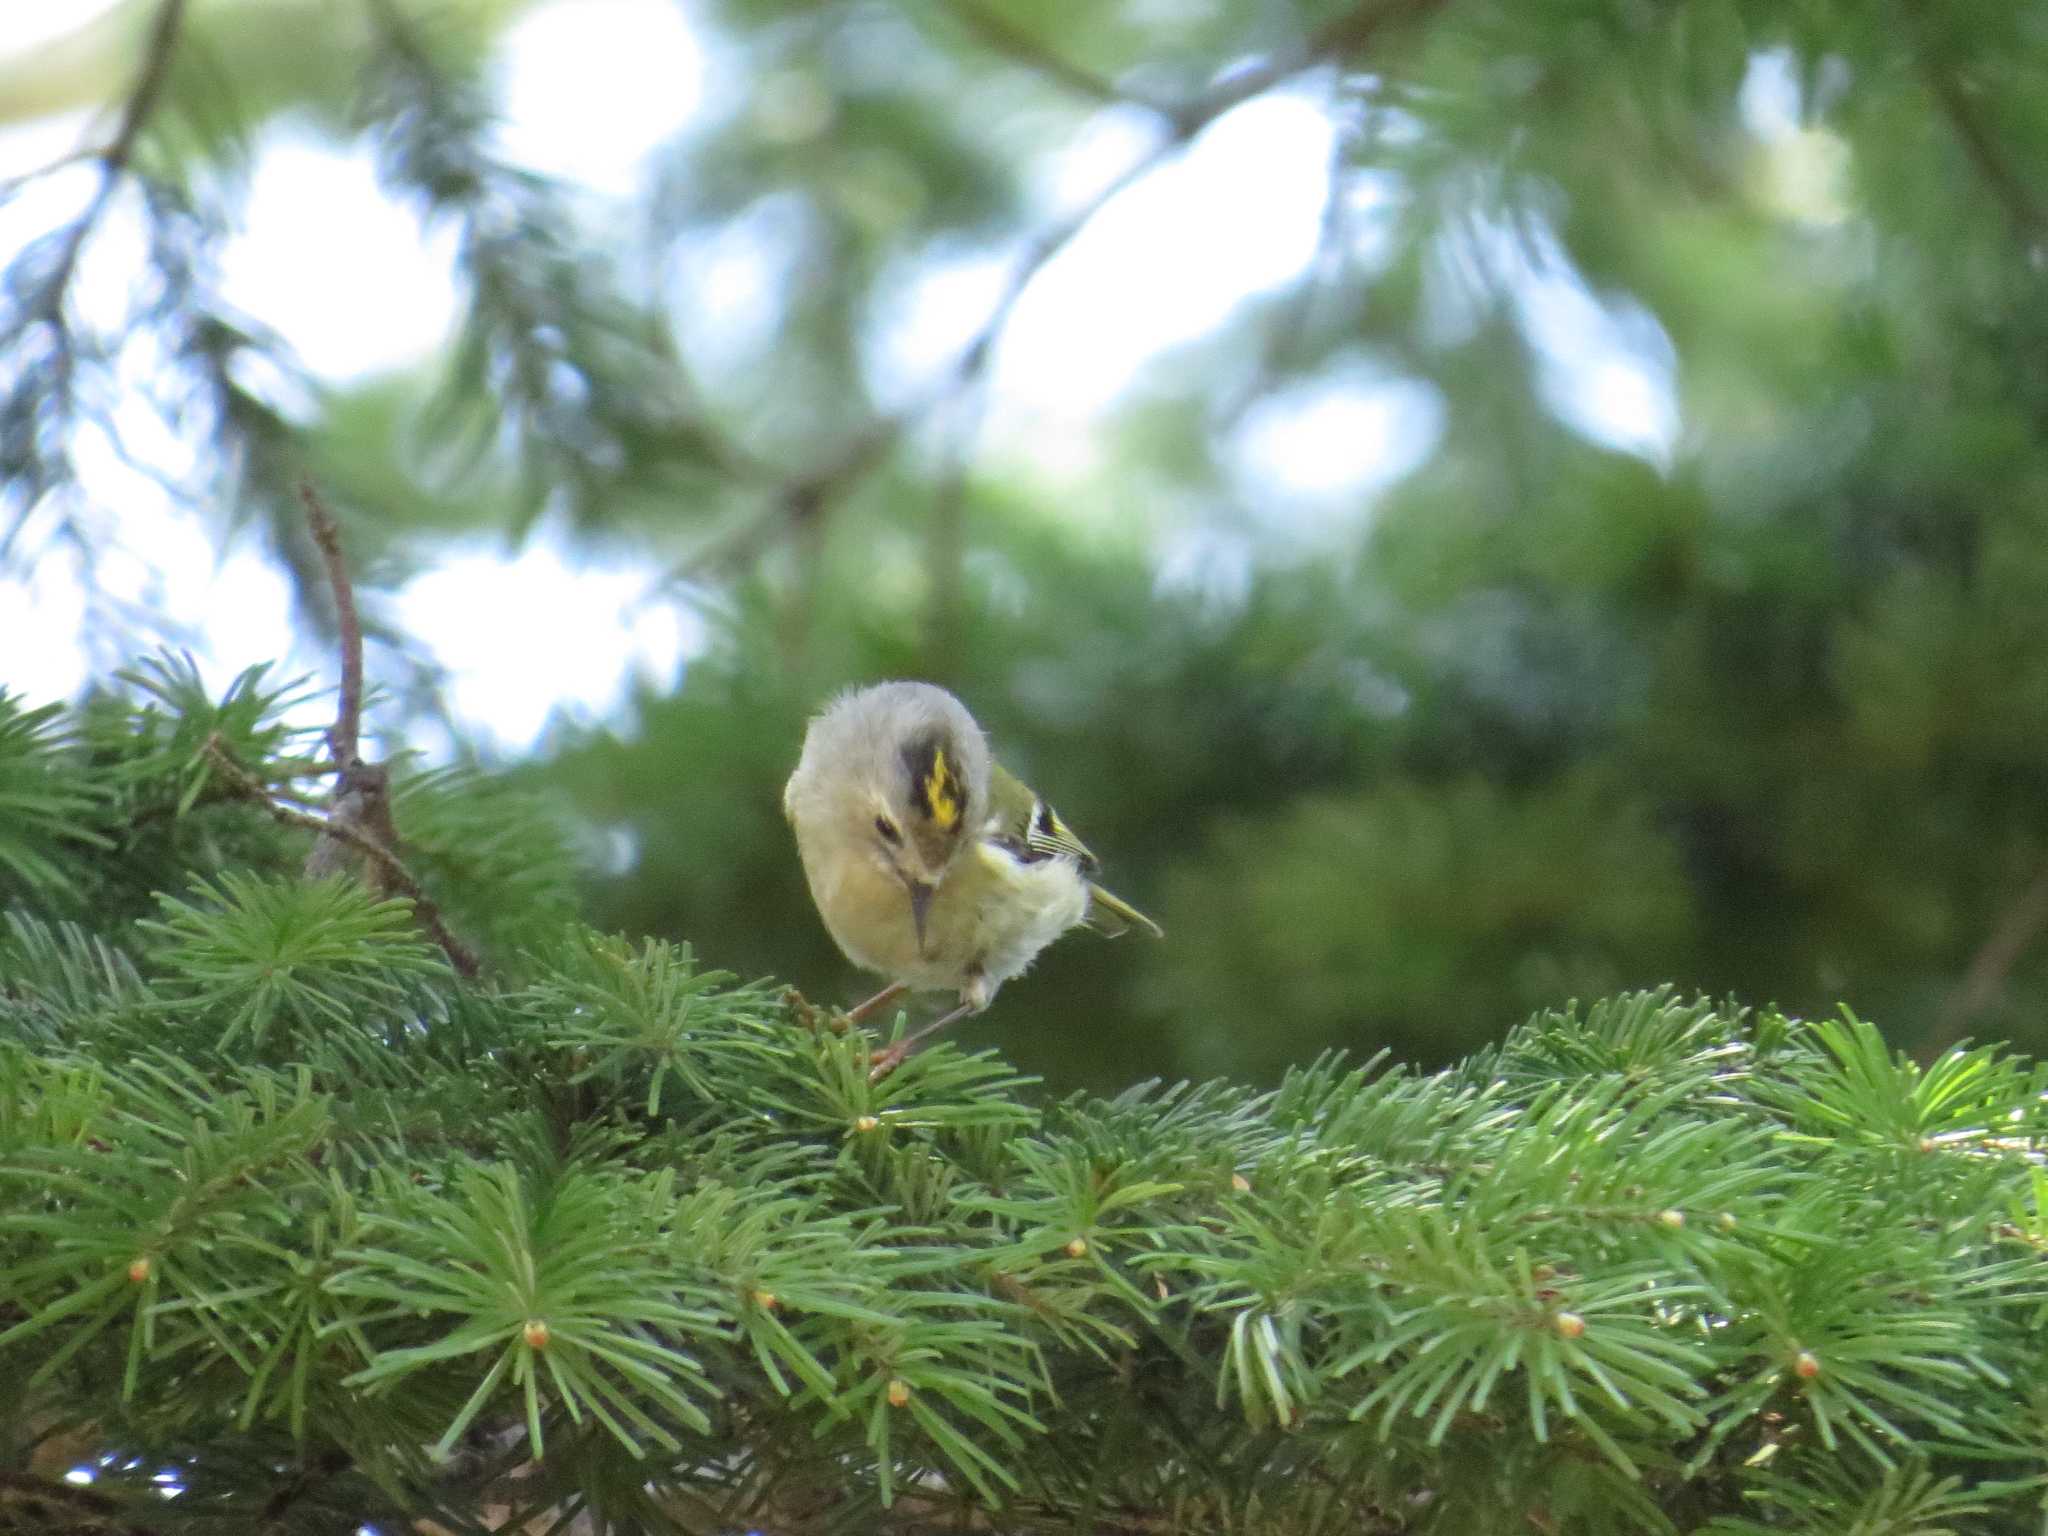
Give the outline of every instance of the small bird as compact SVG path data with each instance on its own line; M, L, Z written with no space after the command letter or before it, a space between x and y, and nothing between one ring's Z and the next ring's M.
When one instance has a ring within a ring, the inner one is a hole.
M1092 881L1099 862L1045 801L993 760L981 728L957 697L931 684L898 681L852 690L834 699L812 720L783 801L815 903L829 932L850 961L889 978L890 986L849 1013L857 1022L907 989L957 991L959 1006L878 1056L877 1073L893 1068L913 1044L988 1006L1003 983L1022 972L1045 946L1079 923L1113 937L1137 927L1163 937L1158 924Z

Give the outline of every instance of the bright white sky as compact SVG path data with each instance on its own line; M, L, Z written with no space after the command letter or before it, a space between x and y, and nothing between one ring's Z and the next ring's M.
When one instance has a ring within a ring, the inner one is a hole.
M1111 412L1153 359L1219 326L1246 297L1286 284L1313 258L1321 225L1333 126L1312 95L1281 92L1249 102L1215 124L1186 153L1124 191L1034 281L1017 307L993 368L982 456L1015 459L1047 479L1090 472ZM451 709L506 750L531 743L556 708L583 717L612 710L635 675L672 681L700 633L672 604L636 602L651 582L643 568L589 559L546 529L517 552L492 543L454 551L397 595L393 619L452 669ZM341 381L414 362L436 346L453 321L452 241L379 193L367 156L282 129L265 141L254 170L244 229L226 252L226 285L240 307L283 334L313 372ZM687 124L711 90L729 91L677 0L558 0L526 17L506 39L503 147L535 168L622 199L634 192L650 152ZM1234 444L1236 490L1260 514L1306 534L1417 464L1439 428L1431 392L1382 374L1362 355L1247 412ZM326 670L325 658L294 649L285 582L250 548L216 554L207 530L171 509L156 486L95 441L79 445L97 500L120 509L122 540L151 559L98 573L101 583L188 625L208 672L223 679L250 662L288 656L299 670ZM1543 385L1554 406L1590 436L1665 464L1679 436L1670 345L1651 315L1596 299L1559 260L1519 270L1522 323L1551 359ZM1005 280L1009 255L969 254L904 276L878 339L877 373L912 381L944 366L981 323ZM48 562L29 581L0 579L0 681L35 698L71 694L101 665L78 635L84 606L74 571ZM1042 188L1047 215L1079 205L1150 147L1152 126L1133 113L1102 112ZM740 238L694 256L688 279L711 286L737 325L774 290L762 248ZM83 173L54 177L0 213L0 252L47 224L91 189ZM82 279L81 298L125 295L136 255L132 231L111 220ZM0 135L0 175L52 160L88 128L73 120ZM33 6L6 0L8 47L32 46L38 17L80 20L107 0ZM1784 105L1767 87L1750 115Z

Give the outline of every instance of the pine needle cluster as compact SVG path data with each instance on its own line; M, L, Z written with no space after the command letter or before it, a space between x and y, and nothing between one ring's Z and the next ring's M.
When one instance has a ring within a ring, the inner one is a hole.
M606 937L575 922L569 844L541 807L476 774L401 779L394 796L407 859L486 966L465 981L398 898L300 870L308 839L253 805L219 763L298 799L313 760L260 673L213 700L183 664L157 661L73 712L0 705L0 1336L0 1528L49 1532L943 1532L1908 1532L2034 1530L2041 1522L2048 1293L2048 1070L1989 1048L1956 1048L1922 1068L1853 1016L1816 1024L1647 993L1542 1015L1448 1072L1319 1060L1268 1091L1183 1083L1043 1105L997 1055L943 1046L872 1082L870 1038L781 990L700 966L686 946Z

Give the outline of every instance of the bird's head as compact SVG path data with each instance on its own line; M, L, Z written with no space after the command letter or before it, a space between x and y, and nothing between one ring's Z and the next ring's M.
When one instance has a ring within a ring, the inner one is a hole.
M987 744L972 716L950 693L928 684L896 682L863 689L835 701L813 724L798 773L830 801L818 809L838 824L839 836L902 885L921 946L930 903L987 815L990 771Z
M920 730L899 742L893 763L882 764L871 803L871 829L879 854L905 886L921 944L928 905L965 847L972 818L981 807L982 797L965 778L965 755L958 739L936 731Z

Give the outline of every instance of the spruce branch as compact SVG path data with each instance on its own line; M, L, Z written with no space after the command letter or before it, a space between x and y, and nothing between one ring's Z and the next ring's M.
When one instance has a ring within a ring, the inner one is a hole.
M259 1454L272 1475L219 1521L225 1533L305 1525L372 1492L458 1530L501 1505L530 1518L712 1531L929 1533L1439 1531L1521 1528L1527 1511L1590 1488L1570 1529L1623 1534L1738 1517L1767 1491L1819 1506L1837 1483L1924 1464L1944 1504L2008 1513L2039 1496L2038 1449L2011 1444L2015 1386L2038 1355L2040 1259L1993 1219L2038 1182L2027 1159L1919 1150L1928 1129L2038 1119L2042 1069L1971 1052L1919 1073L1860 1025L1756 1024L1659 993L1537 1019L1469 1068L1431 1075L1312 1066L1269 1093L1183 1085L1034 1110L1000 1066L941 1047L877 1088L865 1080L866 1042L807 1026L762 986L736 987L671 946L580 936L519 993L452 992L437 969L401 993L434 1022L387 1036L337 974L361 961L334 932L284 962L333 1005L331 1024L289 1035L312 1059L264 1068L169 1063L83 1033L57 1049L0 1051L0 1104L64 1102L59 1119L1 1118L0 1284L14 1298L0 1349L76 1365L80 1410L124 1423L168 1413L190 1484L224 1486ZM190 907L154 952L172 998L210 987L210 1016L273 980L260 953L224 969L217 916ZM296 1426L290 1455L251 1443L250 1414ZM226 896L243 931L264 905L248 882ZM335 1470L287 1497L277 1468ZM560 1066L574 1074L575 1121L565 1121ZM1671 1220L1682 1185L1703 1219ZM1492 1473L1468 1486L1458 1468L1482 1456Z
M280 824L340 842L362 854L376 865L387 888L411 902L417 922L443 951L459 974L472 979L481 973L481 960L449 930L437 904L427 895L409 869L392 849L336 814L323 817L296 810L280 802L260 779L234 761L216 737L209 739L205 750L215 769L239 796L256 804Z
M7 527L0 531L0 558L6 558L46 492L72 479L70 441L87 394L78 381L82 367L95 356L94 338L82 335L68 302L83 253L130 172L143 131L159 108L181 32L187 0L163 0L149 31L140 68L111 138L101 147L66 156L0 189L0 201L34 177L85 160L97 166L98 180L87 206L68 224L22 246L0 278L0 373L20 375L0 392L0 465L9 489L26 489ZM55 534L91 560L91 547L75 515L67 513L58 518Z

